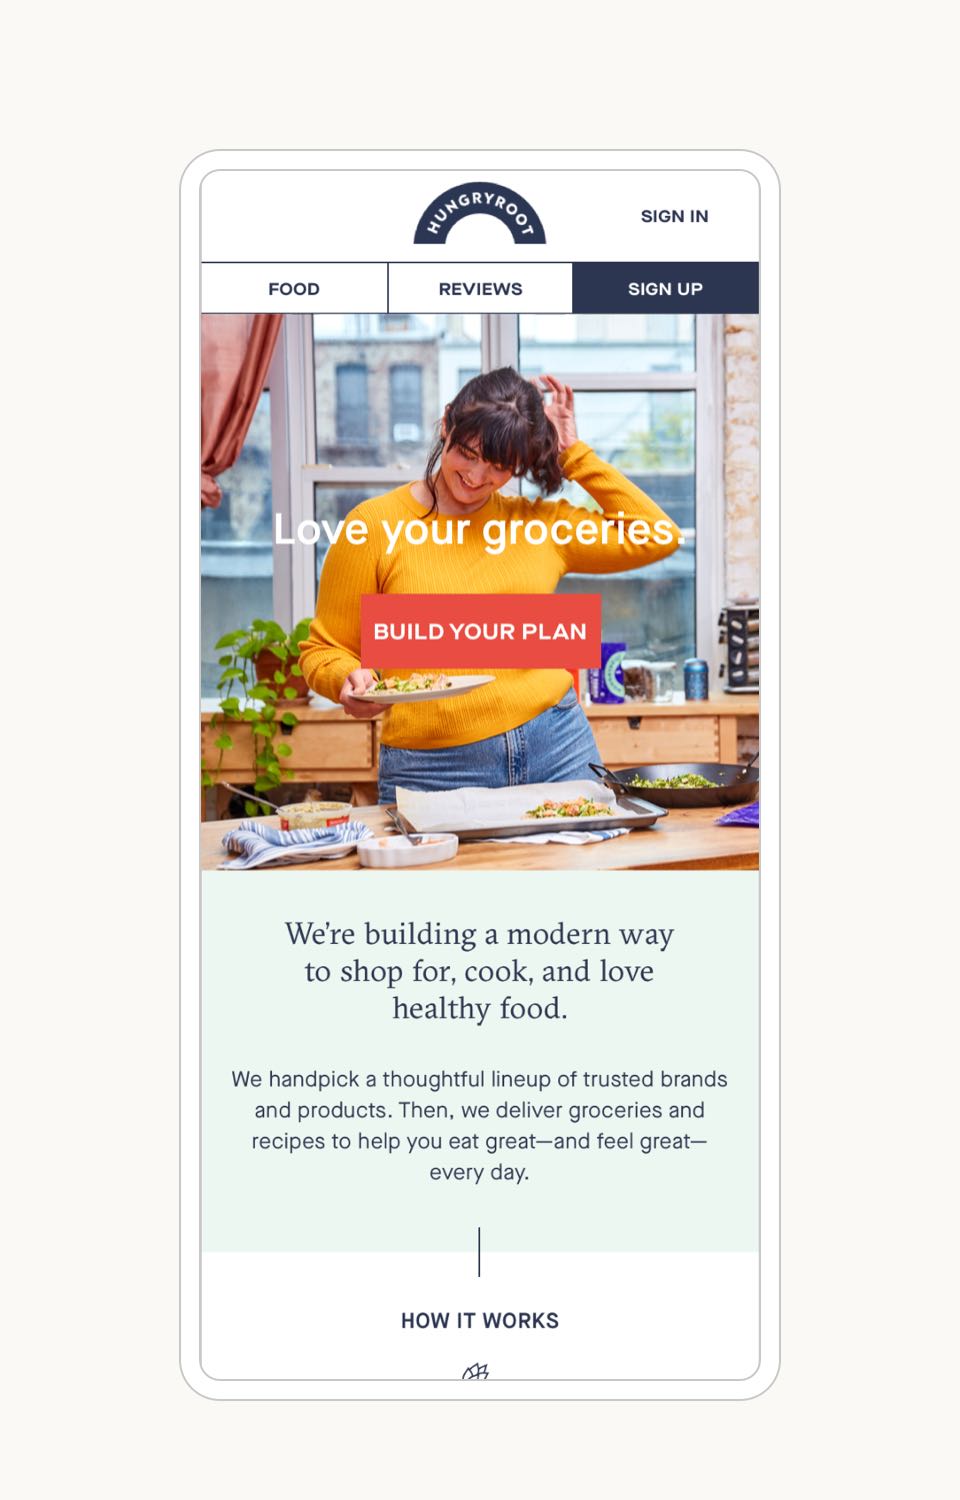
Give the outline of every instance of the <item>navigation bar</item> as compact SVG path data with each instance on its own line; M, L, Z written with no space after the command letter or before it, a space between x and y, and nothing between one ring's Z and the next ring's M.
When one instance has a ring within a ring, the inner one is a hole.
M751 313L759 311L759 264L754 261L656 262L524 262L340 262L206 262L202 268L202 311L212 313L240 312L355 313L465 312L606 313L638 312Z

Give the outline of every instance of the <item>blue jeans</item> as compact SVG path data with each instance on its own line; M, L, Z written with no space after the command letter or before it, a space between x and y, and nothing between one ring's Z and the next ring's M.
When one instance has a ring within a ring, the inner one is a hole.
M458 789L464 787L499 787L530 783L596 779L588 763L600 761L593 734L572 687L558 703L522 725L505 733L463 745L437 749L405 749L382 744L379 750L379 803L395 803L397 785L421 791Z

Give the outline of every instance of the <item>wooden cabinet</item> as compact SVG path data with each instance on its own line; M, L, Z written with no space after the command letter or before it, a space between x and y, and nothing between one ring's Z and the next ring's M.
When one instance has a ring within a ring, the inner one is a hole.
M643 763L706 761L736 762L737 758L737 720L754 718L759 713L757 695L721 695L702 703L587 705L585 710L593 728L602 762L612 769ZM296 725L284 737L292 752L286 761L297 783L350 783L354 789L354 802L361 806L376 802L378 722L349 719L341 709L321 710L295 706ZM253 735L244 724L212 724L213 714L201 714L202 758L215 784L225 781L247 784L253 780ZM234 747L222 753L212 743L226 726ZM221 809L226 803L226 792L220 798Z
M291 754L286 759L287 768L300 773L303 780L331 778L348 768L352 774L364 771L372 773L375 757L371 724L345 719L331 722L302 721L287 735L277 736L277 743L289 744ZM253 764L253 733L248 726L241 724L212 727L205 723L202 735L202 746L205 764L212 767L218 762L222 778L233 779L242 772L249 771ZM233 741L233 747L221 753L212 744L224 727Z
M350 718L340 709L320 710L296 706L290 710L299 722L282 736L291 751L284 764L295 773L292 781L306 784L320 782L353 784L355 803L368 804L376 801L377 721L361 721ZM214 783L227 782L246 784L252 783L254 754L252 730L242 723L213 723L214 715L204 712L201 716L201 754ZM226 729L234 745L221 753L212 742ZM218 799L222 806L227 799L225 795Z
M668 704L638 703L586 705L585 711L593 729L602 762L612 769L644 763L675 763L703 761L737 762L737 721L756 718L759 711L758 695L730 695L716 696L704 702L681 701Z

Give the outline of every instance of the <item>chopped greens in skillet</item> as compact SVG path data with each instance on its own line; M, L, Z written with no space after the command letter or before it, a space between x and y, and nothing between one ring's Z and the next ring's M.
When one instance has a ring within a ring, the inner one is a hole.
M635 775L627 784L633 787L646 788L706 788L715 787L720 784L695 773L684 773L673 777L652 779L645 779Z

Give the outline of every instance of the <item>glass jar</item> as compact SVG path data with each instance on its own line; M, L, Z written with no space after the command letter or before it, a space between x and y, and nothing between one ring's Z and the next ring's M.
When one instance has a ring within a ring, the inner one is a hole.
M676 662L652 660L636 652L627 651L622 662L622 671L626 701L662 703L672 702L674 695Z

